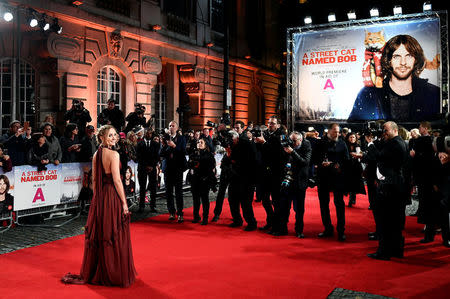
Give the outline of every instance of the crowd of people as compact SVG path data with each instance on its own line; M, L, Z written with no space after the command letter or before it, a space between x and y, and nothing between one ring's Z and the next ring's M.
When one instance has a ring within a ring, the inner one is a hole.
M225 195L228 188L228 200L232 218L231 227L240 227L246 222L245 232L258 229L252 206L254 198L262 203L266 213L265 223L258 228L276 236L288 235L288 222L292 204L295 215L295 233L298 238L303 238L306 188L316 186L324 230L318 234L319 238L332 237L336 232L338 241L345 241L345 206L344 197L348 195L348 207L356 205L356 194L367 194L377 230L367 236L372 240L379 240L379 250L369 256L380 260L403 256L404 239L402 233L405 223L405 206L411 203L411 194L417 192L419 200L418 222L425 224L423 243L432 242L438 230L442 231L443 244L449 248L448 210L449 160L448 153L434 151L431 123L421 122L419 128L408 131L393 122L379 123L379 130L370 129L363 132L353 132L334 123L321 135L313 129L306 132L288 132L277 116L270 117L267 125L255 126L237 120L231 129L224 123L200 130L186 130L183 134L176 121L171 121L165 132L156 132L144 116L145 107L136 104L136 110L126 117L111 99L107 107L98 117L98 123L115 126L118 133L117 150L120 156L122 181L127 194L134 194L136 187L132 179L132 169L126 166L131 159L138 164L137 178L140 186L138 214L145 210L147 190L150 194L150 212L156 212L156 193L159 185L160 174L164 173L165 188L169 219L184 223L183 175L188 169L187 182L191 185L194 207L193 223L207 224L218 221L222 212ZM45 170L48 163L91 162L98 147L95 128L88 124L91 120L89 113L78 101L65 115L67 123L63 135L59 136L52 117L48 117L36 134L16 120L11 123L9 132L2 136L0 142L0 165L6 173L14 166L28 164L37 166L38 170ZM332 192L337 218L336 228L332 225L329 204ZM217 182L215 153L223 154L220 166L220 178ZM210 190L217 192L215 210L210 214Z

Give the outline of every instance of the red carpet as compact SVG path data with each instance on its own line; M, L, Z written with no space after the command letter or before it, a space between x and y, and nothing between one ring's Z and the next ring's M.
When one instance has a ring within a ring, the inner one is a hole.
M375 251L377 242L367 241L367 232L373 230L372 212L367 209L366 197L359 197L355 208L346 208L348 242L340 243L335 239L320 240L316 236L322 229L316 192L308 189L305 219L305 239L300 240L293 236L293 212L291 216L290 237L275 237L259 232L245 232L241 229L233 229L226 226L230 221L228 205L224 207L224 212L218 224L211 224L206 227L191 223L192 209L186 210L185 224L169 223L167 214L131 224L131 230L135 262L138 273L138 280L132 287L125 289L85 285L65 285L60 282L60 277L67 272L78 273L82 257L82 236L69 238L0 256L0 266L2 273L0 292L2 298L197 298L325 298L336 287L400 298L450 298L450 250L442 247L440 235L434 243L423 245L418 242L422 236L415 217L407 217L406 245L405 258L389 261L378 261L367 258L366 253ZM265 214L261 204L254 204L257 220L264 225Z

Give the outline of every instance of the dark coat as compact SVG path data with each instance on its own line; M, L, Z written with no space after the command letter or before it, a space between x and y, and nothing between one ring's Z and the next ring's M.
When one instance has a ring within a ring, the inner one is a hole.
M108 109L104 109L100 115L99 113L98 119L98 123L102 125L105 125L109 123L116 128L117 131L119 132L125 124L125 119L124 114L117 106L112 109L112 110Z
M78 137L79 136L75 136L73 140L72 139L65 136L64 136L60 138L60 143L63 155L62 158L62 162L65 163L69 163L78 162L79 153L75 151L70 151L69 153L68 149L69 147L75 144L80 144Z
M326 136L318 141L316 149L317 169L317 173L318 183L320 187L331 190L346 191L346 179L344 171L346 165L350 159L347 147L344 141L339 138L337 141L331 140ZM332 164L326 167L321 164L327 158Z
M390 105L390 94L394 92L389 88L389 81L385 80L383 83L384 88L368 87L364 87L359 93L356 99L352 110L347 121L353 121L376 120L380 119L389 120L393 120ZM412 89L413 89L409 112L409 120L417 121L430 120L436 117L440 111L440 89L435 85L428 83L426 79L417 78L413 77L412 84Z
M26 163L26 151L27 147L25 138L21 135L20 134L17 138L14 134L8 140L4 146L8 149L8 153L12 162L13 167L14 166L18 166L23 165Z
M146 146L146 138L138 143L137 148L137 156L138 170L139 172L143 171L147 171L148 167L152 167L152 169L155 169L160 158L160 144L154 141L150 141L150 146Z
M14 198L11 194L7 193L5 195L5 200L0 202L0 213L4 213L10 211L11 211L15 208L13 208L14 202Z
M180 171L184 171L187 169L186 150L186 141L184 136L177 134L172 140L176 145L175 149L167 145L163 146L161 153L161 157L165 157L166 165L165 172L173 173Z
M281 144L281 136L283 135L281 129L277 129L274 133L270 133L269 130L264 131L263 136L266 142L262 144L257 144L256 148L261 152L261 160L263 164L263 176L266 177L277 178L281 181L281 174L287 161L285 153Z
M214 170L216 165L214 155L210 152L206 150L200 150L193 153L190 157L189 164L189 168L192 169L192 174L190 180L192 184L200 184L206 187L210 187L215 186L216 182Z
M231 164L231 169L230 173L232 182L234 180L249 183L253 183L255 179L256 161L256 148L254 144L247 140L239 138L239 142L232 145L230 158Z
M300 147L296 149L290 154L292 163L293 181L293 187L297 189L305 189L308 187L309 171L309 165L311 160L312 152L311 143L307 140L303 140Z

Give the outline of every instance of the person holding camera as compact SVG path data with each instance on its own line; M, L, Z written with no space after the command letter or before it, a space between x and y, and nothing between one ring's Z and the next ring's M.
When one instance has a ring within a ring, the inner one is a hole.
M160 157L160 144L153 139L153 132L151 128L146 129L146 130L144 139L138 143L136 151L137 152L138 174L138 179L140 187L139 198L139 213L143 212L145 208L145 198L147 190L150 191L150 207L152 213L156 213L156 192L158 179L157 178L157 167Z
M115 105L115 101L113 97L112 97L108 100L107 104L107 108L102 111L98 116L97 122L102 125L110 124L110 125L114 126L118 133L119 132L120 132L125 124L125 122L124 113Z
M4 145L8 150L9 155L13 166L17 166L24 165L26 161L26 141L24 137L23 129L22 129L20 121L16 120L10 123L10 131L4 135L3 134Z
M46 139L43 133L35 133L32 137L33 142L30 149L28 153L28 163L31 165L37 166L37 170L40 171L47 170L46 164L49 164L48 145L46 142Z
M407 148L405 143L398 134L398 127L395 122L389 121L384 124L383 129L383 142L376 145L369 144L367 155L374 156L377 162L377 192L376 207L379 233L379 245L376 253L369 253L368 257L381 260L390 260L391 257L403 257L404 241L402 234L404 227L405 218L406 196L407 188L402 169L407 160Z
M143 128L146 127L146 119L144 115L146 108L141 104L136 102L135 107L135 111L130 113L129 114L126 118L127 124L125 128L124 132L127 133L135 128L139 126Z
M339 136L340 126L336 123L331 123L328 129L327 136L320 140L317 145L317 165L318 193L322 222L324 226L324 231L318 234L318 238L330 237L334 235L334 228L331 222L329 205L330 199L330 192L333 192L334 204L336 208L338 240L345 241L346 237L344 233L345 229L345 205L343 197L345 190L346 183L344 173L344 166L350 159L348 149L345 143Z
M69 163L78 162L79 158L79 154L81 150L81 144L79 141L78 132L79 134L78 126L73 123L69 123L66 127L64 134L60 139L60 143L62 151L62 163Z
M255 164L256 149L254 145L252 145L246 137L240 137L238 133L234 130L230 130L229 133L232 140L229 157L231 163L229 192L228 190L230 209L233 221L229 226L232 227L240 227L243 223L240 211L242 207L242 213L247 225L244 231L252 231L257 229L257 222L255 218L252 205L253 197L253 184L256 162Z
M183 182L183 172L187 170L186 151L186 141L183 135L178 134L178 124L174 121L169 122L169 132L164 141L164 145L161 151L161 157L165 158L165 167L164 176L168 209L170 215L168 220L175 220L175 211L178 216L178 223L184 222L183 213L183 192L182 188ZM173 194L173 189L175 189L176 205L176 210L175 208Z
M217 152L223 153L223 155L220 166L221 169L219 182L219 186L216 199L216 204L214 210L214 216L211 222L217 222L219 219L222 212L225 195L227 188L229 187L231 174L231 162L230 158L231 150L230 148L232 143L225 124L221 122L217 128L217 132L216 137L213 141L215 143L216 151Z
M291 203L293 203L296 221L295 226L296 236L299 238L304 238L303 230L304 224L303 220L306 190L308 186L309 170L309 164L311 159L312 151L311 146L308 140L303 140L302 134L296 131L295 131L290 134L291 145L284 147L284 151L289 157L291 167L288 167L291 175L285 174L285 178L282 183L281 200L281 207L282 213L279 230L275 235L287 235L288 232L287 225L289 218Z
M69 122L70 123L76 124L79 130L78 137L81 140L82 137L84 137L85 133L86 124L92 121L92 119L89 112L85 107L84 109L84 103L77 99L73 99L72 102L72 107L66 112L64 116L64 120Z
M260 229L265 230L269 230L269 233L274 233L279 231L278 224L279 226L280 208L280 188L282 180L282 171L285 165L285 161L286 157L285 152L281 143L281 139L286 136L283 134L280 125L280 120L276 115L269 117L268 124L268 128L262 135L255 138L257 149L261 154L261 159L263 164L262 183L263 188L262 193L262 203L267 215L266 220L266 225Z
M208 223L210 202L209 201L209 190L211 189L216 190L216 179L214 171L216 166L215 159L208 146L204 137L201 137L197 143L197 150L191 153L189 158L188 165L191 176L190 180L194 206L193 209L193 215L194 215L192 223L196 223L200 222L200 217L199 212L201 203L203 209L203 216L201 221L201 225L207 225Z

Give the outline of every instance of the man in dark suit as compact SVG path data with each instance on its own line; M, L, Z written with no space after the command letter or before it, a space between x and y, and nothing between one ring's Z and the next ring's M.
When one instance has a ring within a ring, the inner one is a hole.
M140 187L140 192L139 208L138 212L143 212L145 207L145 199L146 191L150 190L150 202L151 212L157 212L156 207L156 198L157 176L157 163L159 162L160 152L160 144L152 139L152 129L147 129L143 140L138 143L137 148L138 175L138 179Z
M165 158L166 165L165 166L164 176L168 209L170 215L168 220L175 220L175 211L178 216L178 222L181 223L184 221L183 214L183 195L182 191L183 177L183 172L187 170L186 149L186 142L185 137L177 133L178 129L178 124L174 121L169 122L169 139L166 140L161 152L161 156ZM173 189L175 189L176 205L176 211L175 208L173 194Z
M256 149L252 143L246 138L240 137L236 131L230 131L233 141L229 158L231 162L229 194L229 203L233 221L229 226L232 227L241 227L243 222L240 212L240 208L242 208L242 213L247 225L244 231L252 231L257 229L257 222L255 218L252 205L253 197L253 190L252 185L254 177Z
M262 179L262 204L266 212L266 225L259 229L269 230L269 233L275 232L279 230L278 228L280 215L280 192L282 167L284 167L286 158L283 148L281 145L281 139L285 136L280 127L281 126L279 117L274 115L269 118L268 123L268 128L262 135L255 138L256 146L261 155L261 157L263 172L261 175Z
M369 258L388 260L392 257L403 257L404 239L402 235L402 231L404 227L406 200L405 192L407 192L403 175L402 168L407 158L407 151L405 142L398 135L398 127L395 122L389 121L384 124L383 131L383 136L384 142L377 146L369 144L368 155L375 155L377 162L377 194L376 207L379 223L379 245L376 252L368 254Z
M343 194L345 190L345 180L343 167L349 160L349 153L345 142L339 138L339 125L333 122L328 129L327 136L320 140L317 146L317 161L314 162L317 164L318 192L322 220L325 230L317 236L321 238L333 236L334 230L331 222L329 205L330 199L330 192L333 192L334 198L334 204L336 208L338 240L345 241L346 237L344 233L345 229L345 204L343 198Z
M286 169L284 182L289 180L286 176L288 174L292 180L288 185L282 183L281 202L281 215L279 231L274 233L274 235L287 235L287 225L289 217L291 205L291 201L293 203L296 219L295 228L296 234L298 238L304 238L303 229L304 225L303 221L305 198L306 190L308 186L309 172L309 167L312 151L310 142L307 139L303 140L303 137L301 133L294 131L289 135L294 147L288 146L283 149L289 157L291 168Z

